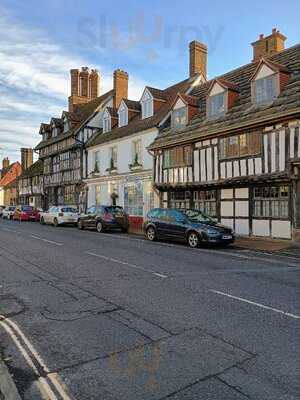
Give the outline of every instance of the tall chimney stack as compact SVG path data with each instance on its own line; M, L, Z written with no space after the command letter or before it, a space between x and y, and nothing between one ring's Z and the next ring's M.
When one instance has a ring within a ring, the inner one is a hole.
M272 34L266 37L262 34L259 35L259 39L252 43L253 49L253 61L257 61L264 57L269 57L285 49L285 42L287 38L282 34L280 32L277 28L272 28Z
M88 67L82 67L81 70L77 69L70 70L71 80L71 94L69 98L69 111L73 112L78 105L84 104L95 98L99 96L99 85L100 77L98 71L94 69L90 71Z
M190 56L190 60L189 69L190 77L192 77L199 73L202 74L205 79L207 78L207 46L197 41L192 41L189 46Z
M114 95L114 108L118 108L123 98L126 99L128 98L128 85L129 77L128 73L119 69L117 69L114 73L113 79Z
M33 163L33 149L29 148L21 148L21 161L22 171L24 171L30 167Z

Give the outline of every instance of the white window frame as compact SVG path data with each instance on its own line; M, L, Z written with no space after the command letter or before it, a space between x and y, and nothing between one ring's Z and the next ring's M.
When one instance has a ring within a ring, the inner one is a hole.
M138 154L138 163L141 164L142 164L142 141L141 139L137 139L132 141L132 164L134 164L135 160L136 154Z
M186 106L182 106L182 107L174 109L172 111L171 115L171 119L172 127L177 130L183 129L187 125L188 121L188 107ZM177 112L181 112L183 109L185 113L185 124L175 124L175 113Z
M115 144L115 146L111 146L109 150L109 164L111 163L111 159L113 159L114 163L114 168L117 169L118 163L118 148ZM109 166L110 168L110 165Z
M106 133L111 131L111 117L109 116L105 116L103 119L103 132Z
M274 73L252 81L252 100L253 104L258 105L262 105L271 103L278 97L279 93L279 77L278 73ZM274 97L263 100L258 102L256 96L256 86L257 82L267 81L265 80L270 79L274 80L275 92L275 93Z
M145 119L153 116L154 114L154 100L151 94L147 88L144 91L141 101L140 100L142 111L142 119Z
M228 91L224 90L226 91L219 93L209 96L208 95L207 102L207 118L210 119L216 119L221 117L225 115L227 111L228 107L227 105L228 103ZM210 114L210 107L212 100L221 96L222 96L224 101L224 110L221 112L213 114Z
M121 127L128 125L128 111L127 107L124 102L121 102L118 112L118 126Z

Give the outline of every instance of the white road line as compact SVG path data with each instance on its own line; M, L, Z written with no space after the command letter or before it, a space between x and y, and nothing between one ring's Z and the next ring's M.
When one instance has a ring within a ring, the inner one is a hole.
M87 254L91 256L97 257L111 262L127 266L131 268L132 268L144 271L145 272L150 273L154 275L164 279L168 277L165 275L152 270L146 269L142 267L127 262L102 255L97 254L92 252L84 252Z
M52 244L58 246L63 246L63 243L56 242L51 240L45 239L34 235L30 235L30 237L37 240L44 241L44 242Z
M263 309L275 312L286 316L295 319L300 319L300 316L281 310L268 306L258 303L239 297L235 296L219 291L211 289L209 289L209 291L218 295L220 295L236 300L252 305L259 307Z
M2 231L10 232L18 234L22 234L20 233L22 232L14 230L7 228L1 228Z
M6 330L11 336L20 350L27 362L39 377L39 374L32 360L25 349L21 344L16 336L14 332L19 336L27 347L32 356L43 369L47 375L47 377L51 382L54 386L60 395L63 400L72 400L67 394L65 390L56 373L51 373L42 358L34 347L30 342L22 331L17 324L10 319L0 315L0 324L5 324L7 328ZM47 396L50 396L51 392L55 397L48 397L51 399L57 400L57 398L52 391L47 382L44 378L40 377L39 381L43 381L43 388ZM46 396L45 399L48 399Z

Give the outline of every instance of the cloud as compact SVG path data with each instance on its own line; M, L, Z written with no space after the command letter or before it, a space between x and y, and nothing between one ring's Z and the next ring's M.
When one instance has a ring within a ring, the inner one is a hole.
M62 43L55 43L40 30L26 28L17 21L12 18L8 11L0 7L0 117L1 121L0 130L0 147L5 155L15 157L22 145L34 147L40 139L38 132L40 123L49 121L52 116L60 116L63 109L67 108L67 98L69 94L69 69L76 68L89 64L101 72L101 92L104 93L112 88L112 72L103 66L91 64L80 55L69 53ZM130 77L129 90L129 96L133 99L140 99L145 84L140 78Z

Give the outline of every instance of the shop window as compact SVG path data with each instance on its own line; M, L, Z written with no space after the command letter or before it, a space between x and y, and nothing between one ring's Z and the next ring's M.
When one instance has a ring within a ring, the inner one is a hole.
M262 149L262 137L260 132L249 132L242 134L228 137L220 139L220 159L233 158L237 158L247 156L252 156L260 154Z
M216 190L208 190L204 191L195 191L194 194L194 208L197 210L201 211L205 214L212 217L216 217L217 215L217 195Z
M254 199L253 216L258 218L289 219L289 186L277 186L275 187L258 187L254 188Z
M126 212L130 215L135 216L143 216L143 193L142 184L133 184L124 187L124 208Z
M178 191L174 192L170 192L169 195L169 204L170 208L185 209L189 209L190 207L191 193L188 191Z

